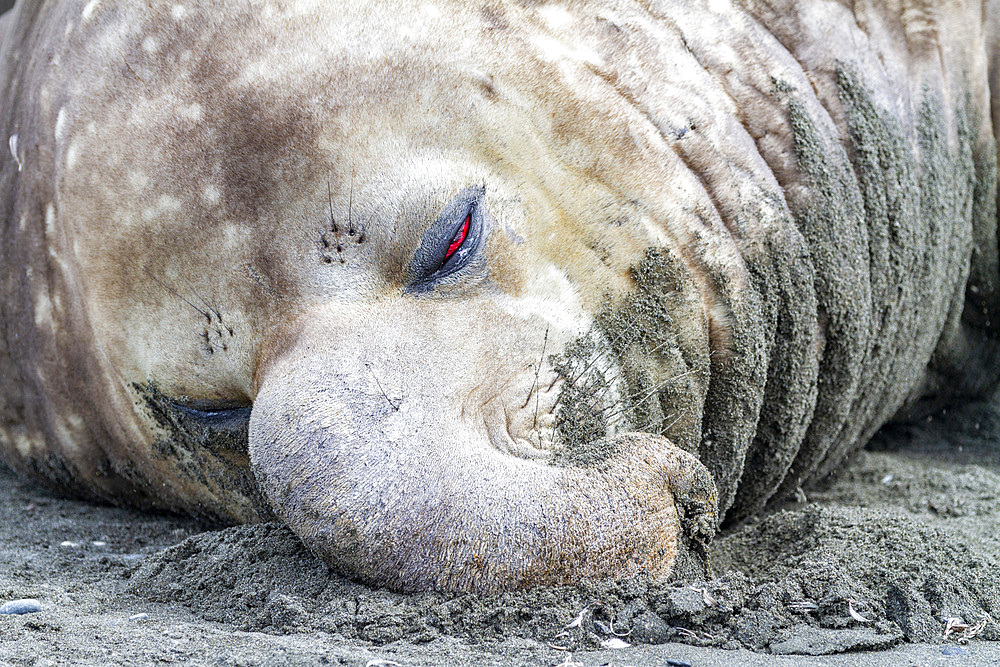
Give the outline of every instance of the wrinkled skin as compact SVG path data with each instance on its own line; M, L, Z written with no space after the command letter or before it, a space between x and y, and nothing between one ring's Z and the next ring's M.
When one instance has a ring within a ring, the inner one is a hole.
M1 164L0 455L14 468L81 495L246 522L278 516L337 571L396 590L497 590L645 573L658 579L704 566L704 547L721 519L737 520L831 471L893 416L991 389L998 378L997 159L989 87L998 34L980 3L878 3L849 10L834 2L591 2L532 5L452 2L382 6L296 2L130 3L26 2L0 20L0 122L10 149Z

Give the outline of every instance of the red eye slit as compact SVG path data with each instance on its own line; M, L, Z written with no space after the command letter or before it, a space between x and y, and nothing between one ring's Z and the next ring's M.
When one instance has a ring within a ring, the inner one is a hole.
M444 259L447 261L463 244L469 230L471 214L467 216L461 229L456 235L449 246Z

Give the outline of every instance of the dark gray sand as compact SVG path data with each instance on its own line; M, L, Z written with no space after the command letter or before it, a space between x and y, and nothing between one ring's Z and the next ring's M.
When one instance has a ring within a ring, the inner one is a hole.
M94 505L52 496L0 470L0 604L25 597L39 600L41 613L0 616L0 665L123 664L186 664L511 665L665 665L669 659L694 665L1000 665L1000 605L1000 401L994 400L884 432L832 482L718 538L713 549L714 580L660 585L631 581L497 596L398 595L368 588L330 574L282 527L272 524L211 530L189 519Z

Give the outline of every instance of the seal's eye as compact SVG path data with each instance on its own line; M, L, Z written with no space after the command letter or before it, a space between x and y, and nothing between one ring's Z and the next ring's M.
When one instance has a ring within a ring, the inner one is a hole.
M444 210L425 233L411 263L410 270L410 284L406 291L413 293L424 292L434 288L440 281L461 271L471 264L476 257L486 235L482 201L484 194L484 188L470 188L461 192Z
M467 236L470 224L471 214L466 216L466 217L463 225L452 241L448 248L445 258L445 262L460 248L462 247Z

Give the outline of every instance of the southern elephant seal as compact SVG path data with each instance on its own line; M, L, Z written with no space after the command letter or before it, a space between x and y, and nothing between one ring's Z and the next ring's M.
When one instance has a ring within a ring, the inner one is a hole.
M3 300L0 304L0 453L10 465L74 493L238 521L260 521L275 513L336 570L394 589L494 590L644 572L663 578L704 545L723 516L735 521L832 470L887 420L920 400L943 400L986 391L998 380L997 158L988 84L994 41L982 3L886 2L848 8L832 1L506 3L124 2L83 0L23 3L1 21L0 122L9 149L0 173Z

